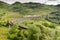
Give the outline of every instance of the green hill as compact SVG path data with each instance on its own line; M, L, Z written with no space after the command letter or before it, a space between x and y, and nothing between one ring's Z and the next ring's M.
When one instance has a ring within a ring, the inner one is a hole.
M58 11L54 12L53 12L48 15L47 15L46 19L51 22L55 23L60 24L60 12Z
M58 8L52 5L48 5L37 3L30 2L28 3L24 3L16 2L12 4L8 4L4 2L0 1L0 9L3 8L1 9L7 10L13 12L15 12L26 15L29 14L36 14L45 15L52 12L58 11Z
M0 8L4 8L8 9L9 6L10 5L4 2L0 1Z
M7 3L0 1L0 18L5 17L5 16L8 17L9 14L10 16L9 16L10 18L19 18L21 16L21 13L22 15L41 15L42 16L43 15L43 16L49 15L49 18L50 16L53 16L53 19L51 19L52 20L54 19L55 21L58 21L58 18L60 20L58 16L59 14L58 15L55 15L57 13L60 11L59 9L59 5L53 6L53 5L45 5L45 4L40 4L40 3L33 3L33 2L29 2L29 3L20 3L20 2L16 2L12 4L7 4ZM54 19L55 18L55 16L57 16L57 18L56 18L57 20ZM20 15L20 16L14 16L14 15ZM54 15L50 13L53 13L54 12ZM59 11L57 12L57 11ZM11 15L13 15L11 16ZM49 19L50 19L50 18Z
M21 14L41 14L39 15L43 14L47 14L51 12L57 11L58 10L57 7L50 5L51 6L47 5L46 5L38 3L31 3L33 2L25 3L16 2L10 6L10 10L14 12L17 12Z
M11 11L9 10L10 4L8 4L4 2L0 1L0 21L1 19L5 20L3 19L8 20L11 18L13 19L16 18L21 18L22 16L22 15L16 12ZM17 15L17 16L16 17L16 15Z
M56 6L51 5L47 5L43 4L30 2L28 3L24 3L16 2L12 4L8 4L4 2L0 1L0 18L3 18L1 17L6 18L4 17L9 18L18 18L23 15L39 15L43 16L41 15L45 16L47 15L51 16L49 15L54 16L53 18L56 16L55 13L53 14L55 15L49 14L55 12L58 13L56 11L60 12L59 11L59 8ZM17 16L13 16L16 15L17 15ZM51 20L53 20L52 18ZM22 15L21 16L21 14L22 14ZM20 16L18 16L18 15L19 15ZM59 15L57 15L57 16L58 16ZM49 17L49 19L50 19L50 18ZM56 19L56 21L57 21L57 20Z

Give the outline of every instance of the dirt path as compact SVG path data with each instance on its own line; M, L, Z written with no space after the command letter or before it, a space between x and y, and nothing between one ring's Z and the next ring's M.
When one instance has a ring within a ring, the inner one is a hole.
M20 24L24 22L25 21L36 18L40 18L40 16L38 15L33 15L35 16L29 15L25 16L24 17L19 19L11 20L11 22Z

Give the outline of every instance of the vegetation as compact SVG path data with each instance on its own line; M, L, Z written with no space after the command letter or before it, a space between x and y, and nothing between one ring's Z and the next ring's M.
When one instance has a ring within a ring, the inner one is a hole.
M25 3L16 2L10 6L13 6L9 8L11 9L9 10L15 11L13 12L18 12L18 13L26 15L27 14L35 14L33 15L37 14L41 14L39 15L45 14L49 14L47 13L53 12L58 10L57 7L51 6L46 5L38 3L31 3L33 2Z
M47 5L38 3L31 3L33 2L25 3L16 2L13 4L8 4L4 2L0 1L0 40L60 40L60 24L59 26L60 22L60 14L59 5L55 6L51 5ZM26 21L24 16L26 15L28 15L26 16L31 15L29 16L36 15L34 16L39 15L39 17L35 17L35 19L33 16L33 19L28 20L29 17L26 17L27 21ZM20 19L20 21L16 21L19 19ZM24 22L22 21L25 20ZM13 22L14 21L16 22ZM23 23L20 23L21 22Z
M27 28L27 29L24 29L22 28L22 29L20 29L21 27L18 26L17 25L14 26L11 29L8 35L8 39L10 39L10 40L59 40L60 38L59 38L60 37L59 32L58 30L60 30L60 29L57 29L56 26L50 26L52 23L49 22L47 21L44 22L44 23L40 23L41 21L36 21L35 22L30 20L30 21L27 22L27 21L22 24L22 25L24 25L25 28ZM47 24L49 24L48 27L46 27ZM45 23L47 23L46 25ZM33 22L33 23L32 23ZM22 27L23 27L23 26Z
M59 24L60 24L60 12L58 11L54 12L53 12L48 15L47 15L46 19L54 23Z

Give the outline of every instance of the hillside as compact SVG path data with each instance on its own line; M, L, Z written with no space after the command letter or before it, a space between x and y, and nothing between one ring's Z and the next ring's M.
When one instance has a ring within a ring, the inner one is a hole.
M9 6L10 5L4 2L0 1L0 8L4 8L8 9Z
M40 3L33 3L33 2L29 2L29 3L20 3L20 2L16 2L12 4L7 4L7 3L0 1L0 18L2 18L2 15L4 18L5 16L7 17L10 16L10 18L20 18L20 16L22 16L22 15L41 15L41 16L46 16L46 15L49 15L50 16L50 15L53 16L53 18L56 16L55 14L57 13L57 10L59 13L60 9L59 9L59 4L55 6L54 5L45 5L45 4L40 4ZM54 15L50 14L54 12ZM58 19L58 15L57 15L57 19ZM59 21L54 19L55 21ZM15 15L17 15L16 17ZM53 20L52 18L51 20ZM56 13L55 12L56 12ZM12 16L11 16L12 15ZM42 17L43 18L43 17ZM44 18L45 18L45 17ZM50 19L50 18L49 18ZM50 22L51 22L51 21ZM53 21L52 21L53 22ZM55 23L55 22L54 23Z
M48 15L47 15L46 19L51 22L55 23L60 24L60 12L58 11L54 12L53 12Z
M50 15L50 13L58 11L59 12L59 5L53 6L53 5L45 5L45 4L40 4L40 3L33 3L33 2L29 2L29 3L20 3L20 2L16 2L12 4L7 4L7 3L0 1L0 18L1 18L1 16L7 16L8 17L8 15L10 15L10 18L15 18L18 17L18 18L23 15L41 15L42 16ZM14 16L14 15L20 15L20 16ZM51 15L52 17L53 15ZM21 15L21 14L23 14ZM11 16L11 15L13 15ZM55 13L54 14L55 14ZM6 15L5 14L6 14ZM55 16L56 16L56 15ZM58 15L57 16L58 16Z
M0 1L0 10L1 8L6 10L7 8L8 11L17 12L17 13L26 15L27 14L41 14L39 15L43 14L42 15L44 14L45 15L52 12L58 11L58 8L52 5L48 5L37 3L28 2L30 3L24 3L16 2L12 4L8 4L4 2Z
M38 3L31 3L33 2L25 3L15 2L15 3L11 5L10 10L14 11L12 12L17 12L21 14L41 14L39 15L43 14L47 14L51 12L57 11L58 9L56 7L51 5L51 6Z

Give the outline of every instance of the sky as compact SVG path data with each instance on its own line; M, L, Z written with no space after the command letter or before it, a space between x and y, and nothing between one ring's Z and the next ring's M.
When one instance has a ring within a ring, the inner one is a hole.
M55 5L60 4L60 0L0 0L1 1L7 2L7 3L11 4L17 1L24 3L25 2L34 2L41 3L49 5Z

